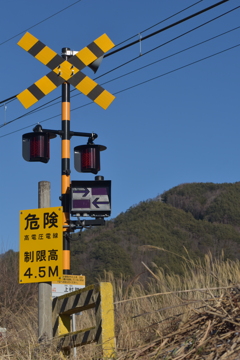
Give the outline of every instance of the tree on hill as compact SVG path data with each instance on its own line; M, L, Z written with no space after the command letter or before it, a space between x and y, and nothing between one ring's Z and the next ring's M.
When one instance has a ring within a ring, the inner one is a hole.
M240 235L239 231L240 221L240 212L237 207L240 200L240 182L233 184L196 183L180 185L166 192L156 199L144 201L122 213L114 219L108 221L105 227L87 230L82 233L80 240L73 243L72 250L72 261L74 272L85 274L93 279L102 274L104 270L113 271L116 276L122 275L137 275L145 270L141 262L151 265L152 261L167 271L181 272L179 261L170 252L185 255L185 248L192 258L204 256L210 250L214 256L219 256L224 249L226 258L240 258ZM168 256L163 252L144 252L140 249L142 245L154 245L169 250ZM146 278L146 273L141 278Z

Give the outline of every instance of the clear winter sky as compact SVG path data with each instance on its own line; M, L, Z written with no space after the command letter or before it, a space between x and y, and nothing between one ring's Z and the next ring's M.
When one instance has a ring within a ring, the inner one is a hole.
M99 174L112 181L112 219L138 202L153 198L178 184L196 182L233 183L240 180L240 46L189 66L186 65L240 44L240 28L174 56L170 55L240 26L240 8L233 11L175 40L180 35L230 10L240 6L240 0L230 0L225 4L141 42L106 58L95 75L89 68L83 71L117 97L107 110L102 109L76 90L71 92L71 131L94 132L98 134L97 144L105 145L109 149L101 154L101 170ZM49 72L48 68L16 44L27 30L59 54L64 46L73 50L80 50L105 32L116 45L123 46L218 2L214 0L101 0L84 0L80 1L68 0L35 1L25 0L1 1L0 42L1 49L0 70L1 81L0 101L18 94ZM61 86L26 111L17 99L0 106L0 125L8 124L0 128L1 181L0 194L1 209L0 224L1 251L19 248L19 210L38 208L38 181L51 181L51 206L59 206L60 186L61 142L59 137L51 141L51 158L48 164L25 162L22 157L22 134L30 132L39 121L47 129L61 129ZM75 172L73 165L73 147L85 143L87 139L72 137L72 143L71 180L94 180L94 175ZM34 110L56 98L55 105L35 112ZM188 7L186 11L173 15ZM61 12L65 7L75 4ZM20 116L19 120L10 122Z

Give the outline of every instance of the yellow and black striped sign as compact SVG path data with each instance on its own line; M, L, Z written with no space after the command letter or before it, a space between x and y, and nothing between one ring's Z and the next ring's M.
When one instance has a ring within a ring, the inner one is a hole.
M89 65L109 50L114 47L114 44L106 34L102 35L86 47L81 50L67 60L65 60L59 55L40 41L35 37L29 33L26 33L17 44L45 65L49 67L51 71L17 96L18 99L26 109L28 108L63 83L67 82L71 84L81 92L105 110L110 105L115 98L113 95L99 85L93 80L81 72L82 69Z
M115 358L116 348L115 340L114 319L113 288L111 283L105 282L101 282L98 284L89 286L85 288L57 297L53 301L52 308L53 338L57 338L59 342L58 349L65 349L84 345L95 342L102 346L102 358L106 359ZM70 320L72 314L89 310L90 309L94 309L94 325L95 326L73 332L71 332Z

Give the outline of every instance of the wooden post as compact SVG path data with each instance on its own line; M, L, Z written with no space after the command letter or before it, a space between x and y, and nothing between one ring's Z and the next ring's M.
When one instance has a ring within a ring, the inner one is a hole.
M38 300L38 332L39 342L46 340L52 339L52 291L51 282L39 283ZM42 181L38 183L38 208L45 208L50 207L50 182L46 181Z

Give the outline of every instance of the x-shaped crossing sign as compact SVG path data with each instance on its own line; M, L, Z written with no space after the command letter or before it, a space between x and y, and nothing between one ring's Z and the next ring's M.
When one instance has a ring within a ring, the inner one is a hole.
M106 34L102 35L86 47L81 50L67 60L64 59L54 51L45 45L35 37L29 33L26 33L17 44L45 65L49 67L52 71L47 74L21 93L17 95L18 100L20 101L25 108L28 108L63 83L68 82L93 101L104 109L106 109L112 102L116 98L110 93L104 89L93 80L81 72L83 68L89 65L109 50L114 47L114 44Z

